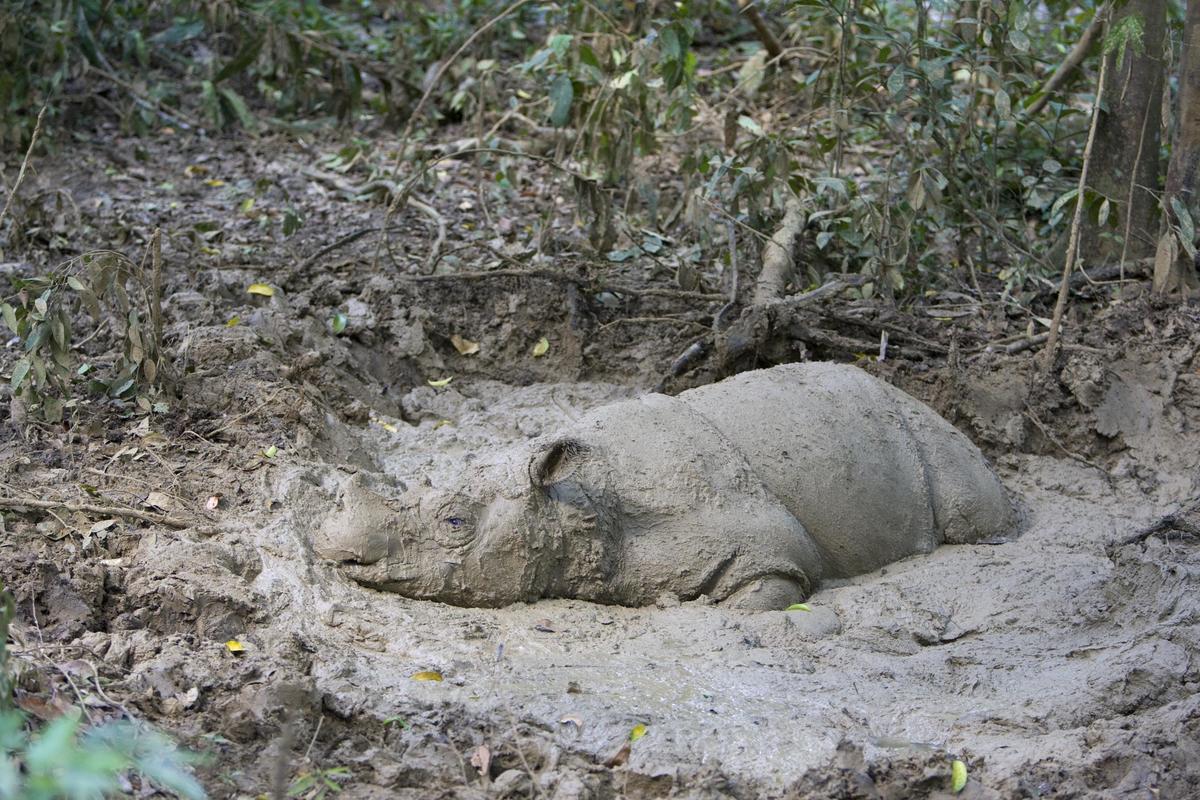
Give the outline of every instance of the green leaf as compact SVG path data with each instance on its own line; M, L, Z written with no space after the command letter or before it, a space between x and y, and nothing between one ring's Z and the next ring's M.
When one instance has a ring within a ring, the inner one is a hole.
M242 72L255 61L262 47L264 39L261 35L251 39L216 75L213 80L214 83L219 83Z
M571 107L574 97L573 85L569 77L565 74L560 74L555 79L550 88L549 95L552 106L550 119L553 126L559 128L565 127L569 120Z
M334 314L330 320L330 330L336 335L343 333L347 326L348 320L346 314L339 311L334 313Z
M250 111L242 97L232 89L227 87L222 87L218 90L223 101L231 109L233 114L244 128L251 130L256 127L256 119Z
M1014 29L1009 31L1008 39L1010 44L1019 52L1028 52L1030 48L1030 37L1022 30Z
M18 391L24 382L31 368L31 361L27 358L21 358L14 365L10 383L11 387L14 392Z
M0 306L0 313L3 317L5 323L14 334L18 334L18 323L15 310L13 306L7 303L2 303Z

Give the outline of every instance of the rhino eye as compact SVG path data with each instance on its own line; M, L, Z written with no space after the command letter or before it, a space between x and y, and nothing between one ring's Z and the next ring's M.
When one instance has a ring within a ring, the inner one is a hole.
M444 521L456 529L465 524L465 520L459 517L450 517L446 519Z

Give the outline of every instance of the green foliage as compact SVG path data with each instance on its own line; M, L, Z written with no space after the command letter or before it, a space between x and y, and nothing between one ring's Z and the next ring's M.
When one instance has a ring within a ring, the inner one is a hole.
M342 789L341 783L350 779L352 775L349 769L344 767L334 767L303 772L288 786L287 797L302 800L321 800L331 793L339 793Z
M3 322L19 339L22 353L12 368L11 388L31 413L52 424L77 411L81 403L77 385L84 382L92 392L115 399L134 400L145 413L153 410L164 376L158 303L153 281L141 267L115 251L101 251L80 255L49 276L12 279L14 294L0 305ZM122 353L109 370L103 371L85 360L81 365L74 351L73 320L86 319L92 332L100 325L110 325Z
M25 721L19 713L11 711L0 712L0 797L27 800L89 800L120 794L123 774L133 772L165 791L183 798L204 798L207 794L187 769L188 758L166 737L154 731L128 723L109 723L81 732L82 714L77 710L63 715L46 724L37 734L30 734Z
M386 7L368 3L277 0L123 0L13 0L0 10L0 143L18 144L30 133L37 108L46 103L59 114L68 85L83 78L111 85L122 100L117 107L127 128L140 134L164 124L189 124L198 111L204 124L219 129L229 126L258 127L255 108L265 107L281 118L332 117L345 121L364 108L374 114L395 114L418 93L425 67L459 44L473 24L493 14L502 5L484 0L459 0L451 15L414 0Z
M76 708L44 725L40 731L31 733L24 717L13 708L8 656L5 645L15 612L12 596L0 582L0 797L24 800L89 800L118 794L122 788L121 776L132 771L161 789L180 797L199 800L207 795L188 770L187 763L194 758L179 751L170 739L146 727L124 722L106 723L81 733L83 713Z

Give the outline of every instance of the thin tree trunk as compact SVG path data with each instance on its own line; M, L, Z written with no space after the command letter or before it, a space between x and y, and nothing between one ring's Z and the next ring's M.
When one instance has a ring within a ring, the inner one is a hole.
M1172 229L1179 225L1171 200L1176 200L1188 211L1194 226L1198 218L1197 176L1200 171L1200 0L1189 0L1185 19L1183 48L1179 71L1179 102L1176 132L1166 182L1164 201L1165 214L1171 225L1159 242L1154 274L1154 290L1159 293L1182 292L1186 294L1198 286L1195 262L1175 245Z
M1153 254L1159 227L1159 205L1157 194L1160 185L1161 101L1165 67L1163 54L1166 20L1166 0L1131 0L1113 9L1108 27L1111 32L1130 17L1140 17L1144 27L1140 53L1133 41L1106 54L1107 79L1104 88L1105 108L1101 115L1095 143L1092 189L1109 200L1109 208L1119 213L1110 215L1102 228L1092 223L1086 226L1083 249L1095 259L1110 261L1126 251L1128 257L1136 260ZM1116 233L1128 231L1129 241L1122 243Z

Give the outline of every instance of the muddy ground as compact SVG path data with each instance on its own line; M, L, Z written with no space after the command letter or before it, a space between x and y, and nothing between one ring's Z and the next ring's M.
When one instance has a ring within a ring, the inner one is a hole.
M15 402L0 445L0 484L6 504L0 573L19 603L12 634L23 708L43 717L81 701L101 717L133 716L156 724L210 758L197 770L214 798L280 793L302 774L327 774L349 797L905 797L949 795L951 760L963 759L971 775L963 797L1188 797L1200 783L1200 510L1200 310L1145 298L1139 284L1077 296L1062 355L1049 379L1039 379L1031 352L986 346L1022 329L1029 319L978 302L961 314L838 297L812 310L812 334L785 343L793 358L855 359L854 344L896 331L889 359L857 361L933 406L981 445L1026 513L1020 535L920 556L814 593L810 612L738 612L695 601L634 610L565 600L478 611L404 599L358 586L312 553L311 538L339 483L357 471L436 483L476 452L546 432L584 409L655 388L681 352L708 328L728 280L712 267L686 292L675 278L683 254L667 252L610 263L589 254L568 184L517 162L516 191L492 186L470 161L449 159L420 194L448 223L439 263L430 261L431 216L407 207L397 215L389 253L372 233L347 242L342 237L383 224L384 207L312 176L344 142L273 138L236 142L173 133L135 142L104 131L66 144L36 167L13 212L21 233L0 269L15 276L42 272L91 247L112 247L139 259L155 226L164 230L166 342L178 379L165 412L147 415L132 404L90 401L74 425L36 425ZM664 387L671 392L720 377L707 361ZM100 365L113 342L104 330L80 350ZM48 510L18 506L30 498L64 503ZM292 237L281 231L289 213L304 220ZM462 355L452 336L478 343L478 352ZM256 282L273 287L270 298L246 292ZM147 523L122 508L170 518ZM3 353L5 376L17 352L12 342Z

